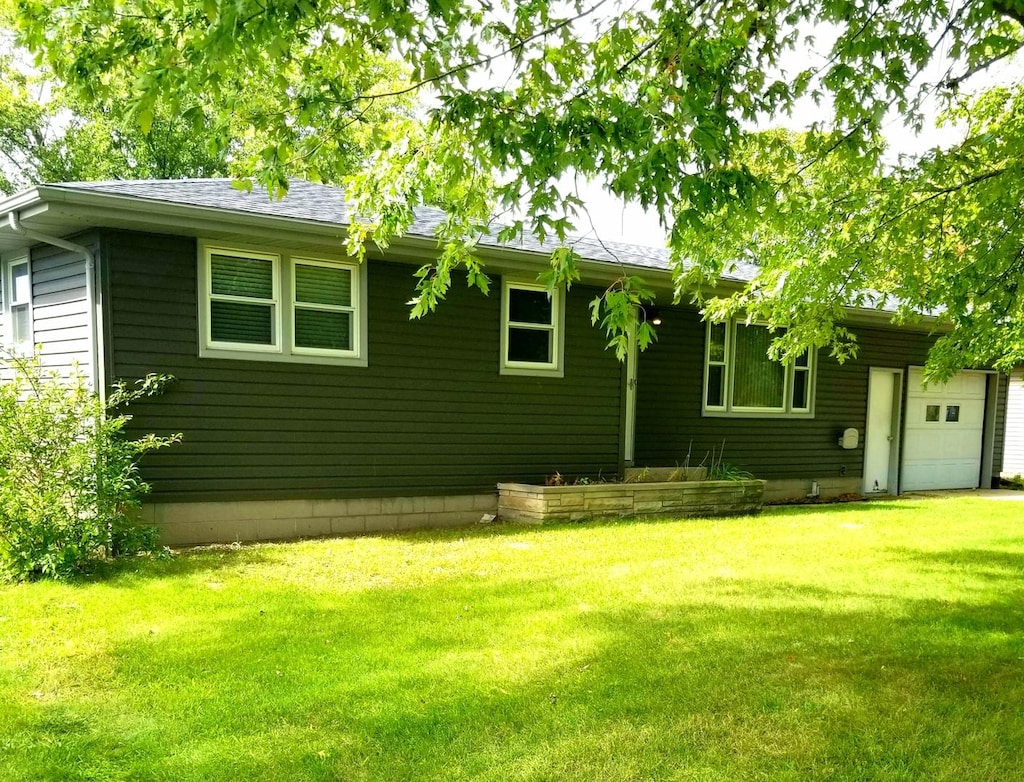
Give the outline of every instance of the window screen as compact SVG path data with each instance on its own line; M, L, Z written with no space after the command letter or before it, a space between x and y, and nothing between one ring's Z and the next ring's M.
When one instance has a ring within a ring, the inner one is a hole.
M210 257L210 332L212 341L256 345L273 345L277 342L274 327L274 262L269 259L239 257L214 253Z
M294 343L297 348L303 348L332 351L353 351L353 270L348 267L296 261L294 265Z

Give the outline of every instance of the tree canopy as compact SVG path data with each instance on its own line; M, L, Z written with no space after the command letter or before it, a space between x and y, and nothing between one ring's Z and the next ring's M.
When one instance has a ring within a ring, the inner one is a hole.
M155 118L148 132L143 132L121 103L127 96L126 90L101 104L87 104L62 90L58 82L43 73L33 73L22 65L17 52L0 56L0 193L12 193L36 183L124 178L171 178L227 175L225 152L207 144L207 139L190 124L164 110Z
M172 96L156 95L142 108L137 101L137 76L131 68L113 67L91 72L87 81L97 81L84 90L77 74L53 68L45 58L30 66L31 54L13 43L9 28L17 19L8 0L0 0L0 192L10 193L34 183L108 179L167 179L226 176L230 171L242 175L256 165L265 177L278 177L275 188L284 186L284 169L275 166L271 151L280 143L276 124L261 122L265 95L279 88L281 82L273 72L236 72L225 76L225 84L212 93L197 81L190 92L177 92ZM383 112L391 114L409 106L395 97L365 112L362 128L351 122L337 128L331 141L318 134L316 141L323 156L330 159L334 179L357 170L366 158L371 137L366 131ZM380 83L389 84L402 67L385 57L367 57L362 88ZM230 112L213 103L224 95L231 95ZM316 175L307 168L296 169L293 162L292 174ZM291 118L279 113L276 120L290 125Z
M291 175L345 184L363 220L351 234L350 249L359 253L369 238L383 245L409 225L413 207L424 202L447 210L438 258L420 269L413 314L428 312L442 299L458 269L486 290L486 275L474 251L474 240L500 217L502 239L528 232L566 240L544 278L553 286L579 279L569 234L586 226L585 207L571 183L576 176L596 181L618 196L656 210L669 231L677 298L696 300L713 317L741 314L778 328L774 351L784 358L808 346L826 346L842 359L857 350L853 335L842 326L847 307L893 303L904 321L929 314L942 334L928 365L935 378L972 364L1008 367L1024 360L1024 248L1023 88L1015 82L977 93L970 84L1024 46L1024 4L1016 0L690 0L587 0L97 0L56 5L45 0L12 0L20 38L82 101L104 101L129 84L124 106L145 131L163 106L172 116L213 126L214 145L231 153L235 171L280 194ZM956 143L899 157L886 153L885 132L895 121L919 130L938 109L959 126ZM641 280L625 273L594 306L618 348L632 307L651 295ZM711 282L735 263L756 263L754 280L732 296L716 296ZM249 135L245 145L224 131L242 116ZM350 140L355 128L366 161L354 167Z

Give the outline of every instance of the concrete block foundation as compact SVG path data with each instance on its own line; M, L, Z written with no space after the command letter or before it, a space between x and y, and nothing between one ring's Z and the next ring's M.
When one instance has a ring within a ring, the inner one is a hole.
M173 546L278 540L335 535L354 535L413 529L467 526L478 522L482 515L497 513L497 495L489 494L313 500L147 503L142 507L141 520L158 526L163 544Z

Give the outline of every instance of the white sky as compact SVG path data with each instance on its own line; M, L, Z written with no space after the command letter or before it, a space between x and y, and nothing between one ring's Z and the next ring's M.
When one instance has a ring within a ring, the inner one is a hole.
M665 246L667 239L666 232L658 223L656 215L646 212L635 204L626 204L605 191L595 182L580 185L580 194L587 205L591 221L601 239L653 246ZM953 126L937 127L938 107L933 101L930 107L931 117L919 135L904 126L899 116L893 116L884 127L893 159L902 154L913 155L937 147L949 146L958 140L962 130ZM974 76L960 88L964 94L977 94L995 85L1024 82L1024 57L1018 54ZM817 29L815 49L793 53L784 65L786 70L793 73L826 61L835 35ZM827 106L816 106L808 99L794 114L794 118L783 118L772 124L797 130L807 128L813 121L827 119ZM923 74L921 79L926 82L935 83L949 64L940 60L933 72ZM577 231L584 234L593 230L584 214Z

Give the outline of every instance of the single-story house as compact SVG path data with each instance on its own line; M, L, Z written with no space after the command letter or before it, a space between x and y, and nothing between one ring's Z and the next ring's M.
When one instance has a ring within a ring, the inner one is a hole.
M154 488L146 511L170 543L255 539L468 523L495 509L497 482L543 482L547 476L617 477L626 466L696 466L714 456L768 481L766 499L988 486L1002 472L1006 378L989 371L965 371L943 386L921 387L921 368L933 338L925 331L893 327L885 311L850 311L847 323L860 339L859 357L841 365L822 352L783 366L766 358L768 332L758 325L704 323L694 307L672 304L667 254L657 249L580 239L582 282L550 299L535 281L552 248L527 240L513 247L483 239L479 248L493 282L490 296L457 283L436 313L416 322L408 318L414 268L438 250L433 231L442 214L423 208L409 234L359 265L342 252L348 216L343 194L335 188L296 181L283 201L234 189L226 179L48 184L0 201L4 342L39 347L44 360L53 367L82 366L97 386L158 371L177 378L164 395L133 405L135 432L184 433L183 443L145 457L144 474ZM619 363L591 322L588 303L624 270L642 275L660 292L658 342Z

